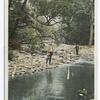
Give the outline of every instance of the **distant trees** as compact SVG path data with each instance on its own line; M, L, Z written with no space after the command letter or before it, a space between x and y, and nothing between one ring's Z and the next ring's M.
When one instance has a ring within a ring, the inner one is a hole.
M84 44L88 44L92 45L94 40L94 32L93 34L94 30L92 26L92 30L91 27L92 25L93 27L94 20L94 16L95 15L91 14L91 10L93 14L94 10L94 2L92 2L89 0L72 0L72 2L70 4L69 10L69 14L65 14L64 12L63 21L65 22L62 22L68 26L64 27L63 28L64 32L65 30L66 36L65 34L66 40L66 42L70 44L71 42L72 44L75 43ZM92 23L91 25L91 21L92 19Z

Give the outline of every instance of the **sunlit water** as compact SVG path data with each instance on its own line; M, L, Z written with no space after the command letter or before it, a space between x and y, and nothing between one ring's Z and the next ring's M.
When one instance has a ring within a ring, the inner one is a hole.
M94 67L93 63L87 62L78 62L78 63L70 65L66 65L58 67L52 69L48 69L38 73L35 73L31 76L25 76L14 79L9 81L9 100L78 100L74 98L76 94L79 89L83 89L83 88L87 89L88 93L88 95L93 97L94 95Z

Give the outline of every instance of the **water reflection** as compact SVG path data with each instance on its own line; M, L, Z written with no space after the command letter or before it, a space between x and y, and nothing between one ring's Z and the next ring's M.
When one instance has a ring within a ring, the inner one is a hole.
M59 67L60 68L49 69L39 73L34 73L34 75L30 76L25 76L14 79L9 81L9 100L75 100L75 97L76 93L79 89L86 88L88 92L89 96L93 96L94 94L94 65L90 63L86 63L86 62L84 63L79 63L72 65L67 65Z

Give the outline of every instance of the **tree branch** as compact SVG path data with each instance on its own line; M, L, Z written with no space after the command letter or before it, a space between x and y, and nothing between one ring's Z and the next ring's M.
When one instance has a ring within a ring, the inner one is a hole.
M51 24L52 19L51 21L52 18L50 18L47 23L47 21L45 22L43 22L39 20L38 19L39 16L37 16L35 20L39 23L46 26L52 26L58 23L63 22L61 21L56 22L55 20L52 20L56 23Z

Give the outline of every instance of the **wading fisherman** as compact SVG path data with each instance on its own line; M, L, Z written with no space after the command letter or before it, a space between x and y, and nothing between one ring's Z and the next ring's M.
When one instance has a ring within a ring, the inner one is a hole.
M88 100L88 94L86 89L84 87L83 89L78 91L77 95L79 100Z

